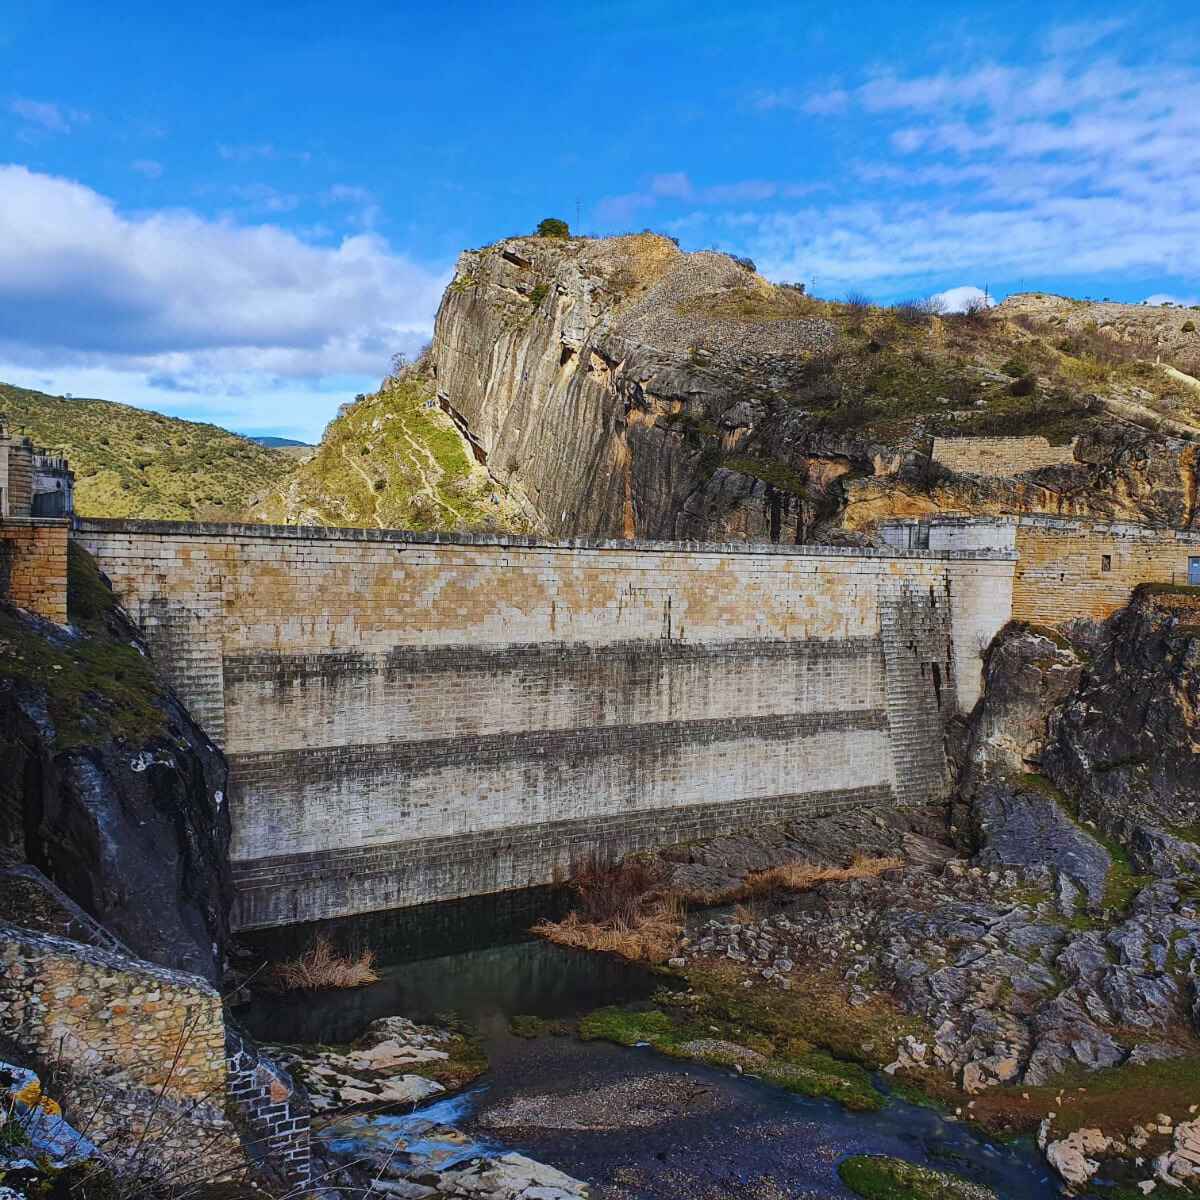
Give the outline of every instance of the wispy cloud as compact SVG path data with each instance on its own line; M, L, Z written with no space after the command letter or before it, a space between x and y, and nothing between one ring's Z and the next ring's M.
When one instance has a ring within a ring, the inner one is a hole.
M1190 282L1200 271L1200 207L1193 201L1200 178L1200 69L1184 59L1129 60L1102 53L1105 41L1122 27L1118 21L1052 29L1020 64L969 59L956 68L923 73L880 71L841 89L804 92L788 89L756 93L751 106L765 114L823 113L862 148L861 156L833 186L846 199L820 206L772 205L767 213L744 210L710 214L708 221L779 277L816 278L831 287L872 285L902 289L923 278L1018 279L1027 276L1182 277Z
M297 151L281 149L272 143L235 144L219 143L216 149L220 157L228 161L241 162L272 161L292 160L308 163L312 158L311 152L304 150Z
M231 195L245 206L249 211L261 214L277 215L293 211L301 204L301 197L294 193L282 191L267 183L258 182L249 184L233 186L230 190Z
M10 100L7 106L9 112L20 119L24 126L24 133L28 135L35 132L45 134L67 134L90 120L90 115L84 111L64 106L57 103L17 97Z
M683 172L668 172L650 176L642 190L604 198L597 205L597 215L600 220L618 224L631 220L641 211L654 208L661 201L672 201L708 206L754 203L807 196L819 191L823 185L784 183L766 180L746 180L703 186L694 185L688 174Z
M148 179L158 179L163 175L164 169L161 163L155 160L145 159L138 159L131 163L132 170Z

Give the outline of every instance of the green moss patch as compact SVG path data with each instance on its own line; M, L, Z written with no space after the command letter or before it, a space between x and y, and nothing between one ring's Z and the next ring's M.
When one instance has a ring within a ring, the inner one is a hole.
M785 464L777 461L742 457L736 457L724 463L726 469L744 474L760 480L782 491L797 494L804 494L807 482L798 474Z
M628 1046L645 1044L666 1055L721 1067L738 1067L745 1073L797 1094L835 1100L854 1111L873 1111L883 1106L884 1097L872 1084L869 1072L861 1064L837 1058L798 1036L783 1022L771 1030L731 1016L720 1001L711 1004L706 996L662 994L657 1005L601 1009L585 1017L579 1024L579 1035L585 1040L601 1039Z
M513 1015L509 1022L509 1031L515 1036L531 1040L547 1036L572 1036L576 1031L576 1026L573 1021L565 1019L543 1018L538 1015Z
M1194 1052L1183 1057L1092 1072L1079 1067L1045 1085L1016 1088L993 1088L973 1097L972 1119L993 1134L1007 1135L1032 1132L1049 1111L1055 1113L1051 1137L1056 1139L1082 1128L1099 1127L1110 1133L1131 1130L1135 1124L1154 1124L1159 1113L1170 1115L1175 1122L1192 1119L1191 1107L1197 1103L1200 1056Z
M838 1167L839 1176L849 1189L868 1200L997 1200L996 1193L990 1189L953 1175L886 1156L858 1155L843 1160Z

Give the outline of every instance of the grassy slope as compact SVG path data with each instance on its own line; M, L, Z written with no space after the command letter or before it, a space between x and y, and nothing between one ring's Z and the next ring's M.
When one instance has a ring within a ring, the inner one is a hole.
M344 407L327 429L316 454L298 465L291 477L274 487L253 510L254 518L271 522L433 530L527 530L529 524L510 497L474 461L465 442L449 418L436 407L432 385L412 371L386 382L380 391Z
M214 426L186 421L103 400L63 398L0 383L0 407L14 431L28 435L39 445L64 450L76 475L76 509L81 515L170 519L237 519L255 494L284 477L294 466L289 457Z
M702 296L679 308L682 314L747 322L748 327L789 319L820 319L830 322L837 333L832 348L808 356L799 379L776 392L765 378L755 390L790 426L846 434L863 433L888 444L919 442L934 436L1014 436L1040 434L1061 445L1089 426L1113 420L1088 405L1093 394L1123 399L1200 429L1200 393L1153 363L1161 348L1133 339L1117 340L1092 323L1072 330L1050 320L998 310L989 314L934 317L926 313L815 299L766 284ZM752 442L725 456L723 465L764 477L776 467L772 446L777 432L770 428L761 447ZM1189 355L1178 355L1175 366L1195 367ZM743 383L754 388L753 372ZM770 479L787 491L788 482Z

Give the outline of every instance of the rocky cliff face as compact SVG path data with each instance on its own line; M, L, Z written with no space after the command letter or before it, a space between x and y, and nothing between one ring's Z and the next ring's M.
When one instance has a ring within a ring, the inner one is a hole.
M217 980L223 972L229 937L228 914L231 892L228 862L229 818L224 802L227 769L223 758L157 674L137 631L119 608L88 555L72 545L70 568L70 628L64 629L0 603L0 838L7 855L33 863L140 957Z
M1080 815L1126 844L1136 869L1156 875L1200 872L1200 589L1149 585L1140 588L1131 604L1090 636L1096 650L1079 687L1050 718L1043 769L1077 805Z
M719 253L684 254L668 239L646 234L605 240L520 238L462 255L438 313L433 350L439 402L473 438L495 479L522 490L551 533L660 538L863 541L881 518L948 511L984 514L1038 511L1190 524L1197 520L1195 450L1188 439L1200 426L1196 389L1140 356L1140 343L1057 327L1046 317L1015 309L958 318L813 300L795 288L769 284L743 263ZM1074 463L1000 479L956 475L931 463L934 436L1042 434L1058 445L1078 436Z

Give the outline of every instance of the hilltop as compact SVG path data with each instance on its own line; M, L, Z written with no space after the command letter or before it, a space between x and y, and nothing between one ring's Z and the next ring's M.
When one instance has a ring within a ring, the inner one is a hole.
M287 475L293 464L286 455L212 425L188 421L105 400L68 398L0 383L0 412L6 413L14 431L30 436L36 444L64 451L76 475L76 510L83 515L164 519L238 519L256 490Z
M1192 439L1200 433L1200 338L1186 312L1023 295L993 310L946 316L922 301L882 307L856 297L843 302L810 298L802 287L768 282L749 263L718 252L683 253L670 239L646 234L608 239L517 237L462 255L439 310L432 352L439 399L467 428L496 479L524 490L555 534L861 541L880 517L942 511L977 513L1049 511L1188 525L1196 513ZM950 470L933 453L937 438L1042 437L1065 461L987 479Z

